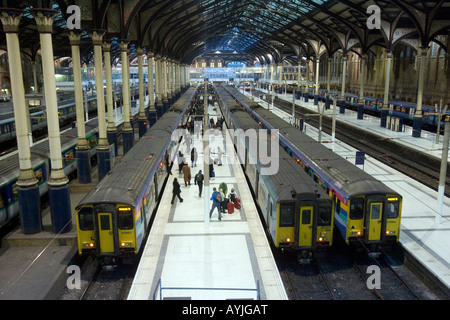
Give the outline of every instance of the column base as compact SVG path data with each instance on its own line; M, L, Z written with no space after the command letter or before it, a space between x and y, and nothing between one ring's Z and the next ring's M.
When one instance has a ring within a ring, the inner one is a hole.
M108 142L110 145L114 145L114 149L116 156L118 153L118 146L117 135L117 131L107 131L107 138Z
M413 126L412 137L421 137L421 133L422 123L423 120L421 116L419 117L414 116L413 121Z
M147 131L147 120L145 119L140 119L138 120L139 126L139 138L141 138Z
M110 148L106 149L97 149L98 169L98 178L100 182L107 174L111 169L111 163Z
M340 100L339 103L339 113L341 114L345 114L346 101L344 100Z
M91 172L90 153L89 149L80 149L82 150L77 149L76 151L77 163L77 170L78 180L80 184L86 184L91 182L92 181L91 176Z
M357 111L357 118L358 120L362 120L364 115L364 105L362 104L358 104Z
M155 107L157 116L157 120L158 119L162 117L164 113L163 109L163 105L161 101L161 103L157 102L156 104L155 102Z
M167 112L170 107L169 101L167 100L163 100L163 114Z
M151 128L156 122L157 120L157 113L155 109L154 110L150 110L149 113L149 122Z
M383 108L381 109L380 110L380 126L386 128L387 120L388 111L390 110Z
M133 146L134 136L134 131L123 131L122 135L123 137L123 152L124 156Z
M48 189L50 209L52 225L52 232L57 234L58 233L65 233L69 232L72 228L71 217L70 193L68 184L55 186L49 185Z
M21 219L22 230L24 234L32 234L36 233L41 232L42 228L42 218L40 210L40 202L39 187L36 183L35 185L23 187L18 185L18 198L20 219Z
M326 97L325 100L325 110L329 110L331 106L331 102L332 100L328 97Z

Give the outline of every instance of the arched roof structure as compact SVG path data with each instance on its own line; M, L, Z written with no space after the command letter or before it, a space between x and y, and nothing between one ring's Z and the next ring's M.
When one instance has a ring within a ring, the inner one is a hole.
M92 43L89 34L92 30L102 29L106 31L105 39L128 39L132 44L131 58L137 47L143 47L149 52L159 53L189 65L195 58L218 51L234 52L248 60L252 58L263 63L272 60L279 62L283 60L295 63L302 56L313 57L326 53L331 54L338 50L346 51L357 49L364 54L374 46L382 46L391 51L400 41L415 48L430 46L430 41L436 41L448 53L450 48L450 1L398 0L385 1L381 0L243 0L36 0L32 1L12 0L2 0L0 6L24 10L19 35L22 50L33 57L39 48L39 36L34 19L29 10L35 8L55 9L56 17L53 30L54 53L57 57L71 55L66 22L72 13L66 11L70 5L78 5L81 11L82 47L83 60L88 61L92 58ZM373 13L372 8L379 8L380 29L368 29L367 22ZM120 56L119 46L114 42L112 48L113 59ZM5 33L0 35L0 49L5 47Z

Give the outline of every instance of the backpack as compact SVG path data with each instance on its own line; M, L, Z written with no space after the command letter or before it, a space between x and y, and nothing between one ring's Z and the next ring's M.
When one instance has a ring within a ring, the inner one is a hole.
M203 177L202 174L196 174L195 178L196 182L202 182L203 181Z
M223 201L221 193L216 191L216 199L218 202L222 202Z

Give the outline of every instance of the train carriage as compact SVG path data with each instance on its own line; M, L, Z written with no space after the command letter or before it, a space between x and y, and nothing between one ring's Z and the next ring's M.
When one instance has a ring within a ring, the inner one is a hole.
M270 115L267 110L252 108L253 118L261 122L262 126L268 129L280 129L280 143L296 160L310 177L314 179L335 201L335 224L341 236L347 244L352 243L368 247L372 252L378 252L380 245L391 245L399 241L402 200L401 195L366 173L305 134L292 127L286 122L274 114ZM250 105L251 100L232 89L228 88L234 96L245 106Z
M0 162L0 227L4 225L19 214L19 209L17 187L17 183L20 171L18 153L4 157ZM44 195L48 189L46 181L47 181L50 167L50 150L48 140L44 140L30 147L32 168L38 180L39 192L40 196ZM64 171L67 177L76 175L76 158L77 128L72 128L61 133L61 142ZM92 119L85 124L86 132L86 138L90 146L90 154L91 160L95 158L98 139L97 119Z
M255 199L274 245L281 250L288 250L297 252L299 259L304 262L310 260L313 254L317 254L320 250L332 245L333 231L333 201L320 186L310 179L288 154L282 151L278 153L278 146L272 155L272 143L265 143L278 138L264 130L258 131L261 127L247 112L236 108L230 115L229 128L234 130L233 135L233 140L238 156L255 196ZM274 174L269 174L263 170L268 168L267 157L279 163ZM236 103L226 98L226 94L218 87L217 91L221 96L223 111L228 110L225 102ZM255 143L254 139L261 139L264 143Z
M79 254L93 254L105 262L109 262L124 258L134 258L141 248L144 239L148 231L154 210L157 206L168 171L166 157L175 154L179 145L178 138L172 134L185 120L186 111L195 90L191 87L179 99L133 147L98 184L95 188L84 197L76 207L76 212Z

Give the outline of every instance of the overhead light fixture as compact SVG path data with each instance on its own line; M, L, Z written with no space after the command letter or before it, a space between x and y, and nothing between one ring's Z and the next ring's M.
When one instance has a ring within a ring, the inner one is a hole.
M218 54L222 53L218 50L214 52L217 54Z

